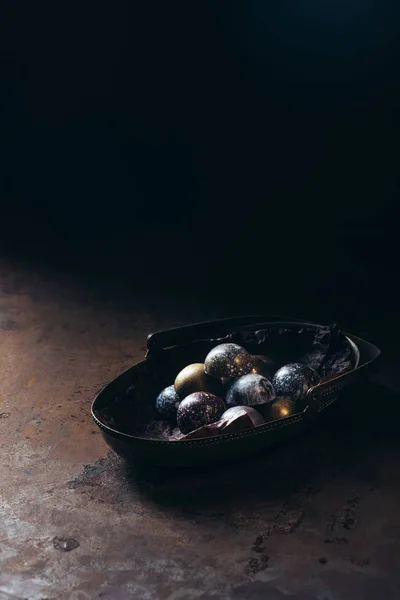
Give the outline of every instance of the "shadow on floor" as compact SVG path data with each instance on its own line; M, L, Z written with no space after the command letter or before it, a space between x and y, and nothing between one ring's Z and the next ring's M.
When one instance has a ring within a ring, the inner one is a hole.
M400 395L377 384L362 385L349 392L306 432L299 436L269 449L257 456L215 467L177 470L152 468L126 462L113 453L89 466L69 486L75 489L81 487L102 487L106 477L108 485L104 487L105 501L129 511L129 501L139 495L146 511L162 509L182 518L196 518L202 515L217 516L228 521L236 511L244 511L249 515L258 508L268 506L282 507L286 504L301 511L311 498L337 477L347 475L374 488L397 481L400 447L397 424L400 417ZM103 496L96 491L96 500Z

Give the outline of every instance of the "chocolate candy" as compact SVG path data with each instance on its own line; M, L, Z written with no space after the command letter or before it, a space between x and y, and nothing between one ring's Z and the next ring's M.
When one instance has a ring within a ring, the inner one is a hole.
M208 392L196 392L187 396L179 405L177 413L177 420L178 426L182 433L186 434L198 428L218 421L226 409L225 402L220 398Z
M253 368L250 373L259 374L271 380L275 372L277 371L278 367L273 361L266 356L262 355L252 355Z
M241 376L251 372L253 367L251 355L243 348L236 344L230 343L226 343L217 346L209 352L205 360L205 373L219 379L227 380Z
M249 406L244 405L240 406L234 406L225 411L221 417L221 420L226 418L226 419L234 417L239 417L245 413L249 416L253 424L253 426L257 426L265 423L263 416L255 409Z
M176 418L177 409L181 401L179 395L177 394L173 385L171 385L162 390L159 394L156 399L155 406L155 410L158 416L162 419L171 420L175 420Z
M287 396L297 403L303 399L307 393L310 387L314 386L320 382L320 377L316 371L306 365L299 363L290 363L280 368L275 374L272 381L273 385L278 396Z
M227 391L226 402L229 407L233 406L244 405L252 406L269 403L275 399L276 395L273 385L269 380L261 375L250 373L239 378L231 384Z
M193 363L184 368L176 377L174 385L176 391L182 399L191 394L198 391L206 391L218 395L222 394L222 382L205 373L203 363Z
M271 421L291 416L297 412L295 403L289 398L282 397L276 399L269 407L267 419L269 421Z

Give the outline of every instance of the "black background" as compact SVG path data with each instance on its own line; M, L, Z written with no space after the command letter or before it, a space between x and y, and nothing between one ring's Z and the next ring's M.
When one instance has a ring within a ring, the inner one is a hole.
M99 278L118 277L134 286L151 285L155 291L175 290L209 302L225 301L232 311L248 308L280 309L310 317L373 320L396 315L397 307L397 145L396 119L399 105L398 50L396 43L399 10L390 3L353 0L332 2L204 2L197 3L121 2L94 6L52 3L9 4L2 11L1 143L2 159L2 254L53 263L59 269L83 269Z

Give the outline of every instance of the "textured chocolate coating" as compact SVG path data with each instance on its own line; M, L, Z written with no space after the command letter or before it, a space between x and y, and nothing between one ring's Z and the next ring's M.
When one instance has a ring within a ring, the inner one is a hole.
M309 388L319 383L320 379L318 373L306 365L299 363L291 363L280 368L275 374L272 381L277 395L290 397L293 401L297 402L305 397Z
M204 363L193 363L182 369L175 379L174 386L176 391L181 399L197 391L206 391L218 395L222 394L222 385L221 381L205 373L204 368Z
M162 390L159 394L156 399L155 406L155 410L158 416L163 419L171 420L175 420L176 418L177 409L181 401L179 395L177 394L173 385L171 385Z
M208 392L195 392L186 397L179 405L177 413L177 421L179 429L185 434L198 428L218 421L226 409L225 402L220 398Z
M249 416L254 426L257 426L265 423L265 420L261 414L255 409L249 406L243 405L241 406L234 406L226 410L221 417L221 420L230 418L234 417L238 417L245 413Z
M228 343L218 345L209 352L205 360L205 372L214 377L221 379L230 379L239 377L246 374L250 373L253 367L252 356L242 347L232 343Z
M273 385L269 380L261 375L250 373L239 378L232 383L228 389L226 397L227 407L243 405L252 406L269 403L275 399L276 395Z

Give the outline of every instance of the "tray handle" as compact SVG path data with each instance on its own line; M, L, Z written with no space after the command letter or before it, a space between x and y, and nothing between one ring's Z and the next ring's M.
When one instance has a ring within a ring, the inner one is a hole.
M241 327L254 324L266 322L278 322L283 321L308 324L299 319L284 317L276 315L263 314L261 315L251 315L221 319L198 323L149 334L147 338L147 346L148 350L146 357L149 353L154 354L160 353L166 348L190 342L194 339L203 339L224 335Z
M307 404L307 416L311 416L323 409L336 400L343 390L354 383L364 380L378 371L381 357L381 350L369 342L350 334L344 334L355 344L360 353L360 362L356 368L351 371L346 372L309 389L306 396Z

